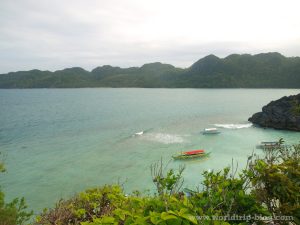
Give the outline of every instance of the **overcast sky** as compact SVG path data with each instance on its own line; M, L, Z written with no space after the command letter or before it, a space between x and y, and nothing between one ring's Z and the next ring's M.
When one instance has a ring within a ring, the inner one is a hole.
M287 56L300 56L300 0L293 0L217 0L92 0L0 0L0 73L37 68L43 70L56 70L68 67L79 66L89 70L97 66L108 64L121 67L140 66L145 63L160 61L182 67L187 67L205 55L212 54L223 57L233 53L249 53L254 54L262 52L278 51Z

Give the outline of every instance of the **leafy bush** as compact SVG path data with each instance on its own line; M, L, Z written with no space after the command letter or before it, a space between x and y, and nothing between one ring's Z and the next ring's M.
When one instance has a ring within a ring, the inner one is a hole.
M175 222L179 224L184 221L185 224L197 224L197 220L188 206L188 202L186 197L179 198L175 196L169 196L167 199L170 208L166 212L164 204L159 197L143 197L131 195L127 197L119 186L113 185L111 186L105 186L101 188L93 189L87 191L79 194L70 200L64 201L60 201L55 208L44 212L42 215L37 218L37 224L80 224L85 225L108 224L175 224Z
M279 145L279 146L268 150L263 159L255 158L250 162L249 169L247 170L247 174L252 184L252 191L255 195L258 203L265 205L273 217L279 216L292 216L297 223L300 224L300 145L289 147ZM283 223L286 221L280 221Z
M163 170L167 168L163 166L162 158L159 163L155 163L151 165L151 171L153 183L155 184L157 191L160 196L169 195L171 195L177 193L181 188L183 184L183 181L182 174L185 168L184 166L179 168L177 175L173 169L170 169L165 175Z
M248 179L242 173L237 179L234 174L235 173L230 173L230 168L228 167L222 171L216 172L203 172L204 179L203 186L203 191L195 193L191 199L191 202L200 215L205 216L209 216L212 220L218 216L224 217L230 215L261 215L266 216L270 215L267 209L266 209L261 205L256 202L255 194L254 196L250 191L249 193ZM254 222L251 218L249 220Z

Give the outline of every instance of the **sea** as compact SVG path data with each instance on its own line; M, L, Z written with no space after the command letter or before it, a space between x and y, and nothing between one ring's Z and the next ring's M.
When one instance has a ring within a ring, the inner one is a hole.
M53 207L60 198L68 198L83 190L108 184L120 184L128 194L135 190L145 193L155 193L155 187L152 181L150 166L162 160L165 170L185 166L183 187L201 190L204 171L218 171L228 166L233 166L240 171L245 167L249 155L263 153L254 146L263 141L276 141L283 137L287 144L298 144L300 140L300 132L258 128L247 121L252 114L260 111L264 105L281 97L300 93L300 89L154 89L132 88L85 88L83 89L22 89L0 90L0 152L7 171L0 175L0 184L6 195L7 201L19 197L25 197L28 207L38 213L46 207ZM211 154L208 158L184 161L174 161L171 156L181 152L196 149L203 149ZM214 135L202 135L203 128L217 127L222 133Z

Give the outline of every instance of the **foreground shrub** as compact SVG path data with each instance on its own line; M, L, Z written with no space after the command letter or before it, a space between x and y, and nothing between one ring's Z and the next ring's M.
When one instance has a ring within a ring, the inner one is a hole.
M37 224L80 224L84 225L109 224L197 224L196 218L191 209L189 208L187 198L183 196L176 196L166 197L169 204L169 210L166 211L165 206L160 197L144 197L131 195L127 197L119 186L105 186L101 188L88 190L67 201L60 201L55 208L44 212L42 215L37 218Z
M259 158L254 158L250 161L248 170L245 171L252 185L251 187L252 192L256 197L258 203L267 207L273 218L279 217L291 216L296 223L300 225L300 145L290 146L286 147L281 145L271 149L265 150L265 157L261 159ZM287 221L282 221L278 221L284 224ZM281 144L284 144L281 139Z

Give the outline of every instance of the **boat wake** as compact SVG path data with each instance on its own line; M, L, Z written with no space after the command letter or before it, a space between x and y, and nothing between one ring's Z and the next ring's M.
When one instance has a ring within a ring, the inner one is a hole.
M213 125L220 128L233 129L237 129L250 128L252 125L252 123L248 123L246 124L215 124Z
M166 144L183 143L184 141L184 140L181 136L172 134L158 133L150 133L143 135L143 139L144 138L149 141L152 141L161 143Z
M148 128L150 129L142 130L131 135L131 137L137 137L142 136L151 131L152 130L154 129L152 128Z

